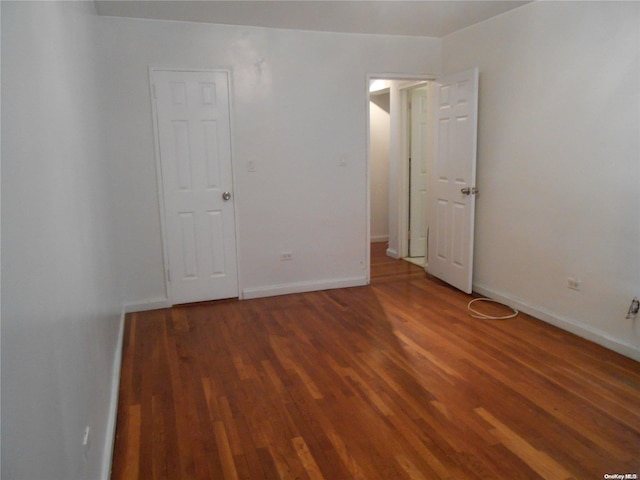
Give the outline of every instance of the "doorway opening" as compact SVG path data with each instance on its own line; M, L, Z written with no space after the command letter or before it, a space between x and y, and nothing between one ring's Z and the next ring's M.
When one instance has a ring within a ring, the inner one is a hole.
M390 75L371 75L368 79L368 116L369 120L368 137L370 232L371 242L387 242L386 254L393 258L407 260L426 269L427 227L427 173L429 169L430 128L428 128L429 99L428 95L429 83L434 77L427 75L404 76Z
M429 121L424 135L427 153L426 164L428 187L425 194L428 198L425 214L421 218L425 220L426 258L424 270L466 293L471 293L473 278L475 199L478 189L476 185L476 163L479 71L474 69L445 75L439 77L417 76L413 78L399 78L395 75L385 76L372 75L367 77L367 121L369 122L370 86L373 80L389 80L390 139L389 143L388 242L387 255L397 259L409 257L409 178L407 129L408 117L407 97L419 85L427 84L427 108ZM367 127L367 160L371 162L370 145L371 129ZM372 200L369 184L367 202ZM367 219L371 222L371 211ZM366 238L372 238L369 231Z

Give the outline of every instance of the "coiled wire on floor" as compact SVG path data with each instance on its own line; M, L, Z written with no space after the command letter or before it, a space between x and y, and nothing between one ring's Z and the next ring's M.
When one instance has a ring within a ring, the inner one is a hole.
M469 302L467 307L469 311L469 315L474 318L482 319L487 320L505 320L509 319L514 318L519 314L519 311L512 307L503 304L494 300L483 297L473 299ZM485 314L471 307L476 302L491 302L511 309L513 313L507 315L501 316L494 316Z

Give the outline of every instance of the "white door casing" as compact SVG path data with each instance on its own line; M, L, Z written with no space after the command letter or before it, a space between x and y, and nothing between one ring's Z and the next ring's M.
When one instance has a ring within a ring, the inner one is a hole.
M411 89L411 142L410 199L410 214L409 225L410 235L408 252L410 257L425 257L426 245L426 220L427 198L427 173L428 121L428 107L427 86Z
M434 114L435 142L434 172L430 197L430 224L428 247L428 272L466 293L472 293L475 202L476 186L477 117L478 109L478 84L479 74L478 68L436 79L435 90L436 94Z
M187 71L152 69L151 78L155 109L156 134L160 161L160 170L164 218L163 222L169 300L174 304L238 297L234 201L232 177L229 80L227 71Z

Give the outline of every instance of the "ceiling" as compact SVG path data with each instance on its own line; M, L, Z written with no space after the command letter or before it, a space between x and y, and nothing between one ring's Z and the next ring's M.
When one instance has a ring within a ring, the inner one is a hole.
M154 0L95 0L99 15L110 16L185 21L317 31L440 37L500 14L530 2L526 1L445 0L433 1L412 0L372 1L368 0L346 1L331 0L319 1L310 0L298 1L290 0L282 1L260 0L256 1L234 0L230 1Z

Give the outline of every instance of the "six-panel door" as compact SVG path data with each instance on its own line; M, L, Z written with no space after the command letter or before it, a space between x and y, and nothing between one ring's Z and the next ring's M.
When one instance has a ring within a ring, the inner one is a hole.
M436 82L437 98L435 116L436 131L433 188L431 211L432 226L429 231L428 272L467 293L472 292L475 201L475 193L478 87L478 70L474 69L440 78Z
M213 71L192 71L152 70L152 78L156 107L158 139L163 193L165 235L169 269L170 300L174 304L238 297L234 206L232 184L229 84L227 72Z

